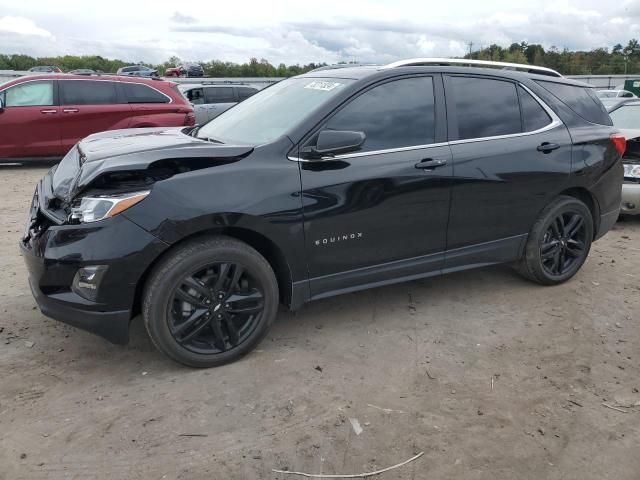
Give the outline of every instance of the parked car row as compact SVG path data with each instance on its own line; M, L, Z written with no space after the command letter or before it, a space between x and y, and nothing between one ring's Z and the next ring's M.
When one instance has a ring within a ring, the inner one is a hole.
M204 69L199 63L185 63L175 67L167 68L165 72L165 77L204 77ZM140 64L121 67L117 70L116 74L126 76L153 77L159 76L158 70ZM63 73L59 67L55 66L46 65L31 67L28 71L34 73ZM82 74L87 75L101 73L87 68L82 68L69 71L70 74Z
M196 123L193 109L173 82L135 77L127 78L115 76L91 76L60 74L48 74L15 79L0 86L0 160L56 158L63 157L76 142L93 133L108 130L144 127L192 126Z
M195 63L186 63L178 66L166 69L165 74L166 77L204 77L204 71L203 67L199 64Z

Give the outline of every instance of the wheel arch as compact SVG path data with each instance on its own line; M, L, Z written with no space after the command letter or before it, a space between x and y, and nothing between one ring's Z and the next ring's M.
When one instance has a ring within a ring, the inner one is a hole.
M600 217L600 209L598 201L592 193L588 189L581 187L573 187L563 191L558 195L570 196L583 202L589 209L592 216L594 229L594 239L599 229Z
M172 244L150 263L136 284L132 313L132 318L141 313L142 295L150 274L156 265L179 246L198 237L225 236L240 240L253 248L265 258L275 273L276 277L280 303L291 306L292 300L292 275L290 267L283 252L276 243L261 233L247 228L232 226L199 231L189 235Z

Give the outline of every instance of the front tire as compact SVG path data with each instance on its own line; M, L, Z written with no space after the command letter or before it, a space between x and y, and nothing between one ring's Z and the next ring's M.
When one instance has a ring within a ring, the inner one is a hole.
M180 246L166 257L154 268L146 285L143 300L143 319L150 337L157 348L175 361L193 367L213 367L234 361L252 350L266 334L276 318L279 297L276 277L269 263L255 250L248 245L232 238L220 236L191 241Z
M582 202L574 197L560 196L545 208L532 228L527 241L524 255L517 265L517 269L521 275L528 279L543 285L555 285L566 281L575 275L584 263L588 255L592 241L594 228L592 215L588 207Z

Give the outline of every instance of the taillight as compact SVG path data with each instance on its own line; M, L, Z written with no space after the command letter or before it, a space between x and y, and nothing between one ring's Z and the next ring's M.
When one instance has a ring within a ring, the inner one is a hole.
M195 126L195 114L192 112L185 114L184 125L187 126Z
M626 141L625 137L619 134L611 134L610 139L617 152L618 152L620 156L623 156L625 152L626 148Z

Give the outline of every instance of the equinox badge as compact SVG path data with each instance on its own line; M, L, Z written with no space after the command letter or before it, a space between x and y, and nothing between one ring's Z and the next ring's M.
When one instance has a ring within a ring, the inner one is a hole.
M318 239L314 242L316 246L326 245L351 240L359 239L363 237L363 235L360 231L355 233L342 234L335 236L327 237L322 239Z

